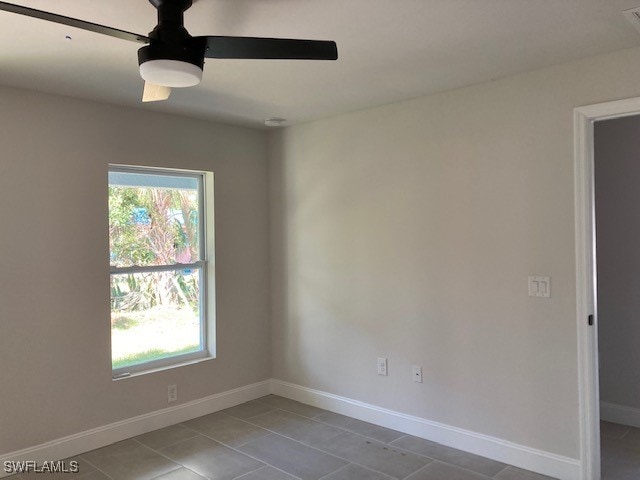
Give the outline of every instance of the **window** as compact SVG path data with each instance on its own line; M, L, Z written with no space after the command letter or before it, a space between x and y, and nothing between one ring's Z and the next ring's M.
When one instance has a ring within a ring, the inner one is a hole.
M209 280L207 273L207 229L204 203L212 186L212 174L204 173L135 167L111 166L109 170L109 223L112 365L114 378L124 377L134 372L159 368L208 356L207 327L207 284Z

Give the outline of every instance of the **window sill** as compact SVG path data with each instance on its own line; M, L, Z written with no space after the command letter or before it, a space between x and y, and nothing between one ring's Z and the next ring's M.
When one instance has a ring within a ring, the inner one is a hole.
M213 360L217 357L209 356L205 357L189 360L183 362L150 369L146 370L137 371L126 374L120 374L123 376L112 377L112 381L117 381L130 379L136 377L168 370L197 364Z

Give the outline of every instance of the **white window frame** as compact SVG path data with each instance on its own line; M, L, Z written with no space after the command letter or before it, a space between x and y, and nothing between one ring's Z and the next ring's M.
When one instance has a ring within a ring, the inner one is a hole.
M143 373L147 373L190 364L215 357L215 274L213 262L214 242L214 223L211 218L214 210L213 201L213 191L214 185L212 172L140 166L109 164L107 172L144 174L194 178L198 181L199 250L200 260L187 264L162 265L152 266L110 267L109 275L145 272L177 271L191 268L199 270L200 274L199 310L200 318L200 351L173 356L116 369L112 368L112 375L114 380L120 379Z

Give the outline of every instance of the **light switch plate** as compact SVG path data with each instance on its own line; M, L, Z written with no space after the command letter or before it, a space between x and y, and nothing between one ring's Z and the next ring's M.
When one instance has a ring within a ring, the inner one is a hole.
M528 279L529 296L534 297L540 297L549 298L551 285L550 284L550 277L546 276L529 276Z

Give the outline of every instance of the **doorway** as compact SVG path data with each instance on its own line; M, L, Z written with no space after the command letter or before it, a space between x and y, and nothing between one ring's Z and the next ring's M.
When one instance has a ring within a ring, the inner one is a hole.
M577 331L578 336L580 411L580 426L581 478L585 480L600 480L601 463L600 394L598 359L598 309L596 255L595 152L595 123L632 116L640 114L640 98L623 100L577 108L574 112L575 152L576 259ZM609 435L608 427L606 423L603 436ZM605 466L608 467L609 458L605 458ZM605 456L610 454L604 449Z

